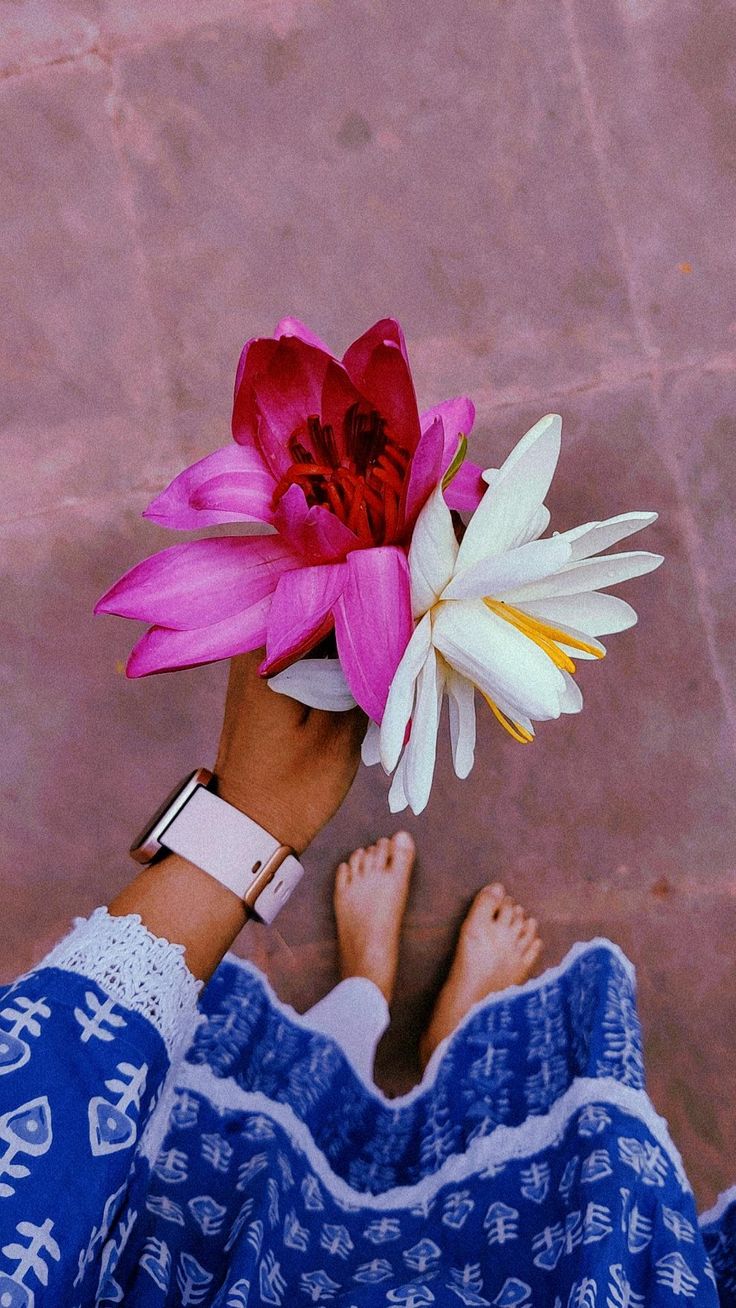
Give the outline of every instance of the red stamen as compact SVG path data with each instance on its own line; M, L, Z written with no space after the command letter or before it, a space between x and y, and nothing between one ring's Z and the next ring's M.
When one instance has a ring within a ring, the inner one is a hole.
M363 492L366 500L369 505L379 516L383 517L384 501L384 496L375 488L364 482L363 487Z
M274 503L276 503L291 485L297 483L307 483L303 488L307 494L309 484L313 478L322 478L331 476L333 470L328 467L311 463L302 462L293 464L280 480L274 492ZM310 488L313 492L315 487Z
M358 533L362 540L367 544L372 544L375 538L368 514L367 507L363 500L359 505L357 528Z
M411 456L406 450L392 442L386 430L386 422L377 411L363 409L356 403L347 412L343 423L345 463L341 463L332 427L322 423L318 415L310 415L302 428L296 430L287 445L294 461L277 485L274 494L275 504L292 484L301 485L309 505L324 507L347 525L365 544L380 543L398 538L401 519L401 507ZM311 450L299 439L300 435L310 442Z
M325 490L335 515L342 520L344 520L345 508L339 494L338 489L333 480L328 480L325 485Z
M291 467L288 474L302 476L306 475L311 476L320 476L329 477L333 474L333 470L330 466L317 464L313 462L295 462Z
M384 483L398 493L400 493L403 483L401 479L394 468L387 467L383 464L375 467L371 470L374 478Z
M397 531L399 511L399 498L388 492L384 501L385 523L384 540L392 540L395 536Z
M346 467L341 466L335 470L333 476L337 482L345 487L346 492L350 493L357 483L358 479L355 473Z
M401 448L390 443L387 443L382 453L380 461L390 461L402 478L404 477L409 460L409 454Z
M364 489L357 481L353 489L347 522L348 527L354 531L358 530L359 511L361 506L365 504L364 497Z

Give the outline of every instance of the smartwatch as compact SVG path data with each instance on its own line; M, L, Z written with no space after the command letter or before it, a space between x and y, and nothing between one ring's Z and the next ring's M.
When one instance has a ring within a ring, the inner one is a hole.
M250 915L267 924L271 924L305 873L292 848L283 844L238 809L217 796L211 788L213 774L205 768L198 768L173 790L131 845L130 854L138 862L149 865L162 850L177 853L225 886L243 900Z

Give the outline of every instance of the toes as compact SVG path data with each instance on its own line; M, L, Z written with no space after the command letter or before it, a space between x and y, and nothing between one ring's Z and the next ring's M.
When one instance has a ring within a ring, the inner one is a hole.
M376 846L374 844L366 847L364 853L362 864L362 871L365 873L369 873L374 870L376 862Z
M535 966L541 954L543 947L543 942L537 936L525 951L523 957L525 966L530 970Z
M378 869L387 869L389 865L391 850L391 843L389 838L383 837L378 841L374 847L374 866Z
M516 906L510 897L505 896L500 905L498 910L497 919L498 924L504 928L508 928L512 925L514 912Z
M357 849L350 855L349 862L350 867L353 873L359 873L363 868L365 863L367 851L361 847Z
M488 911L493 919L496 918L500 908L506 897L505 890L501 883L491 883L481 888L476 897L474 905L482 906L484 910Z
M413 839L407 831L401 831L394 834L389 841L388 865L390 869L402 873L409 871L413 865L415 857L415 845Z
M520 935L520 942L525 948L529 946L537 935L538 925L536 918L529 917L525 920L522 927Z
M525 910L519 905L515 904L511 913L511 925L520 935L523 930L526 918Z
M352 880L352 871L347 862L341 862L336 869L335 882L335 892L338 893L345 888L349 886Z

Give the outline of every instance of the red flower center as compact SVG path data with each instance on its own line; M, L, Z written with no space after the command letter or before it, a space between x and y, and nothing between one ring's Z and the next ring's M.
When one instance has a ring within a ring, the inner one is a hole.
M393 540L399 527L400 501L411 458L410 452L396 442L386 430L386 421L376 410L366 410L356 403L347 410L343 423L345 455L340 456L331 424L323 424L317 416L308 416L305 427L297 428L287 443L294 462L279 482L274 493L275 504L292 484L301 485L310 506L317 505L326 508L338 517L367 544L378 544Z

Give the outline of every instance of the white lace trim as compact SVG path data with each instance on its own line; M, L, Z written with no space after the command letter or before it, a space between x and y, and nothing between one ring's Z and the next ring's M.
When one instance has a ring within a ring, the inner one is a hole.
M198 1020L197 1001L202 985L190 972L184 960L184 947L156 936L143 925L139 915L111 916L105 906L95 910L89 919L75 919L73 930L55 946L38 967L59 968L94 981L113 999L126 1008L143 1016L157 1029L165 1044L171 1065L178 1063L192 1039Z
M731 1206L736 1203L736 1184L721 1193L712 1208L701 1214L699 1218L699 1224L701 1228L717 1223Z
M587 942L576 942L560 963L522 984L509 987L500 992L491 994L473 1006L450 1035L436 1047L425 1069L422 1080L405 1094L390 1098L358 1068L345 1050L343 1050L367 1093L384 1106L398 1111L427 1093L433 1086L445 1055L467 1025L479 1012L522 995L526 996L556 981L574 965L582 955L603 947L621 963L635 990L636 976L634 966L617 944L603 937L597 937ZM267 977L252 962L229 952L225 960L233 963L256 978L266 993L271 1007L278 1011L291 1023L316 1034L324 1034L321 1028L311 1025L308 1012L300 1015L294 1008L280 1000ZM335 1041L342 1050L340 1039L335 1036Z
M544 1116L530 1117L516 1127L499 1126L489 1135L472 1141L464 1153L450 1156L437 1172L412 1185L395 1187L378 1194L358 1191L335 1173L306 1125L288 1105L270 1099L260 1092L244 1092L232 1078L218 1078L206 1064L185 1064L176 1077L177 1089L185 1089L204 1096L215 1109L251 1112L266 1116L283 1128L292 1143L306 1158L311 1168L337 1203L380 1210L410 1207L427 1200L448 1183L457 1183L488 1168L534 1155L560 1138L571 1116L588 1103L606 1103L619 1108L643 1123L671 1160L680 1186L687 1194L691 1190L679 1152L670 1137L666 1121L657 1113L645 1092L627 1087L611 1078L578 1078Z

